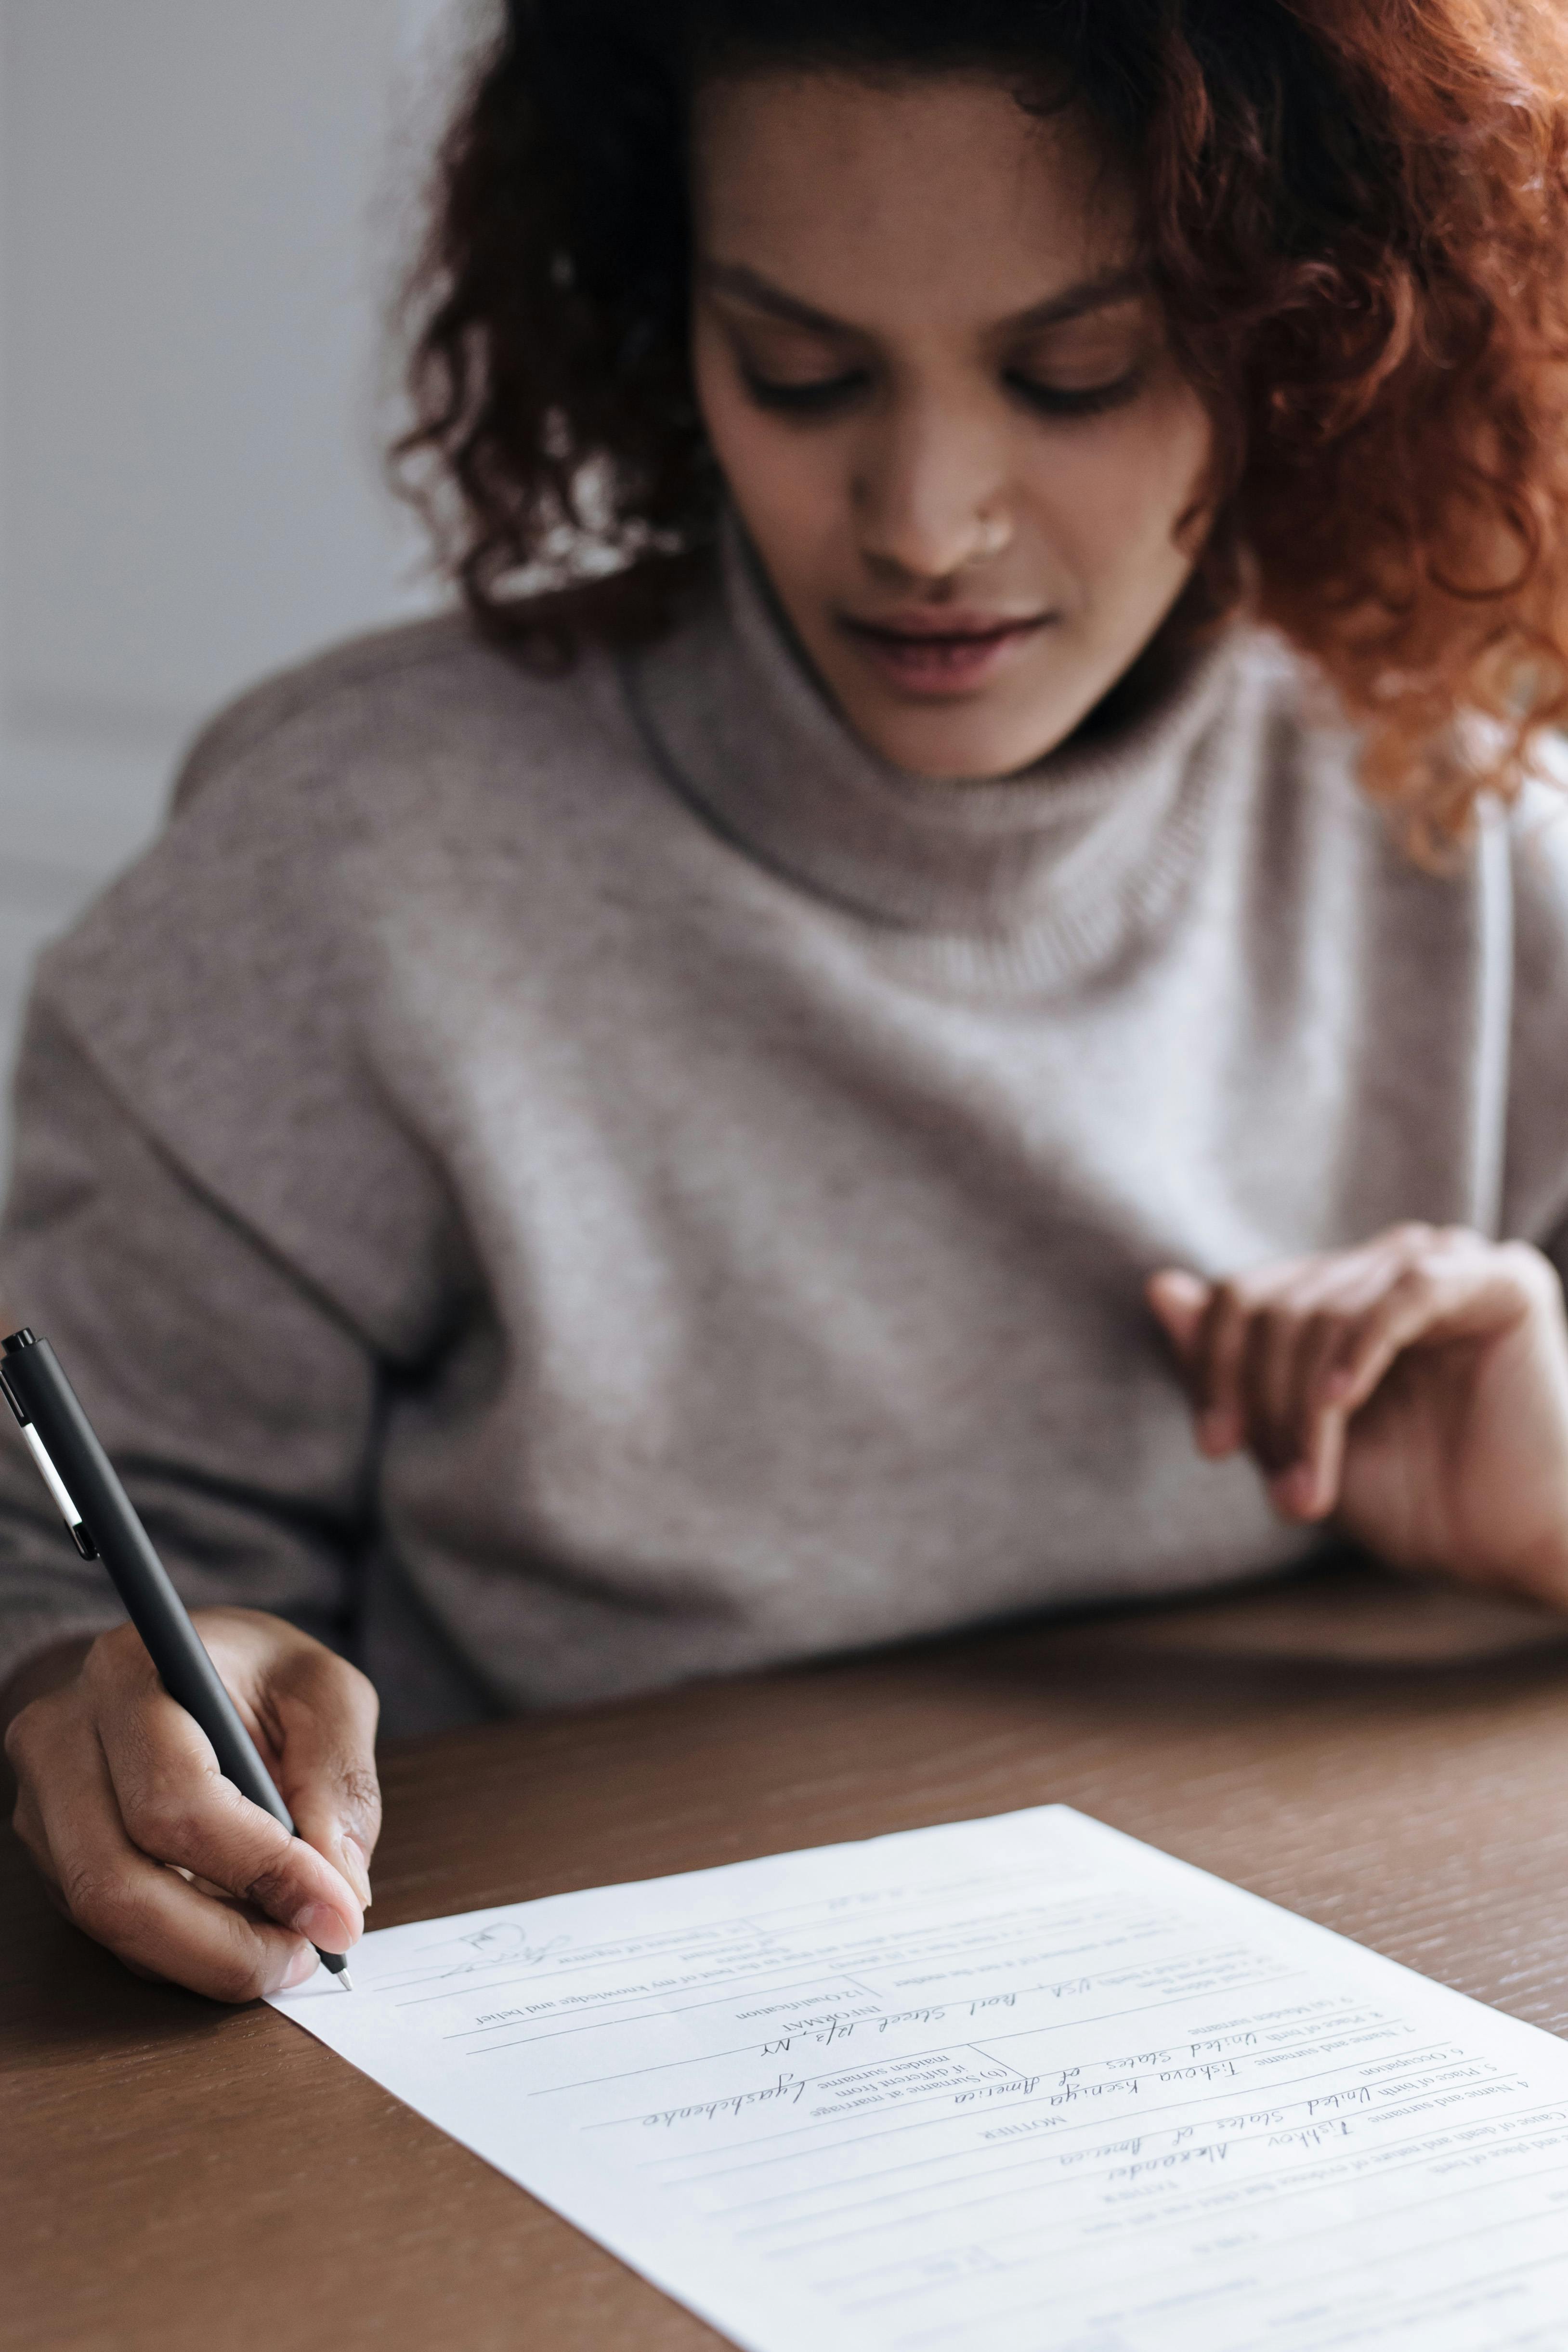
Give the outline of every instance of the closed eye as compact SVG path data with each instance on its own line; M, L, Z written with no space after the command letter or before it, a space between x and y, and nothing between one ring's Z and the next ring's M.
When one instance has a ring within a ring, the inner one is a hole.
M1056 417L1081 417L1104 414L1131 403L1143 388L1147 372L1140 366L1100 384L1071 389L1049 384L1017 371L1008 371L1003 378L1006 385L1037 413Z
M831 377L802 381L782 381L766 378L752 369L743 366L741 373L749 396L760 408L805 417L830 414L850 404L867 386L870 379L866 370L848 371Z

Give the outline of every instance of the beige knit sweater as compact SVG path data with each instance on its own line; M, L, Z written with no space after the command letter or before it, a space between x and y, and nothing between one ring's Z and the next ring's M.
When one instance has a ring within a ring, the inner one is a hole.
M43 961L19 1074L16 1171L0 1251L0 1298L57 1345L186 1598L280 1610L352 1650L381 1684L391 1730L565 1702L1097 1597L1168 1592L1300 1558L1244 1464L1205 1465L1140 1285L1167 1261L1211 1271L1358 1238L1396 1217L1458 1220L1555 1244L1568 1205L1568 835L1531 809L1489 829L1458 878L1436 880L1405 863L1353 787L1351 750L1277 647L1237 630L1145 704L1006 783L944 785L888 770L847 736L798 667L742 556L719 595L653 651L541 681L447 620L349 646L249 696L197 746L164 838ZM9 1423L0 1440L0 1665L116 1613L98 1570L76 1561Z

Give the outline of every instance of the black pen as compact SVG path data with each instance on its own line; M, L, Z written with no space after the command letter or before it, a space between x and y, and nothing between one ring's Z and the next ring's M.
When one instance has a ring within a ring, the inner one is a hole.
M169 1695L191 1715L210 1741L224 1776L294 1836L298 1832L204 1644L49 1344L24 1328L0 1343L0 1383L37 1465L82 1559L101 1559ZM317 1948L319 1960L347 1989L353 1990L343 1956Z

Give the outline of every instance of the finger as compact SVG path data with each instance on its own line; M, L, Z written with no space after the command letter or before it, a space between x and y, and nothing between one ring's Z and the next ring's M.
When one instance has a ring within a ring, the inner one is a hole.
M1328 1418L1339 1409L1324 1388L1320 1369L1350 1318L1370 1307L1413 1255L1435 1239L1429 1227L1399 1227L1354 1250L1327 1253L1257 1270L1245 1283L1246 1330L1240 1351L1239 1399L1244 1426L1243 1440L1268 1478L1272 1497L1288 1517L1317 1516L1324 1507L1321 1490L1333 1441Z
M1205 1280L1182 1268L1159 1269L1144 1285L1147 1302L1165 1333L1182 1367L1190 1365L1198 1339L1211 1287Z
M1300 1515L1303 1520L1317 1521L1329 1517L1339 1507L1343 1478L1348 1418L1342 1411L1331 1409L1322 1413L1314 1431L1310 1451L1300 1473Z
M97 1662L91 1656L83 1671L83 1685L125 1832L135 1847L154 1862L184 1868L258 1908L321 1949L343 1952L363 1932L363 1911L353 1889L340 1872L223 1777L209 1740L191 1716L163 1691L148 1662L138 1687L127 1687L128 1661Z
M1278 1469L1272 1489L1278 1507L1289 1517L1309 1522L1327 1516L1337 1503L1345 1442L1345 1412L1334 1397L1327 1378L1351 1321L1376 1294L1376 1281L1363 1252L1328 1254L1306 1265L1288 1297L1293 1321L1269 1402Z
M1261 1468L1272 1477L1289 1470L1300 1458L1302 1434L1297 1369L1306 1317L1290 1293L1259 1302L1250 1317L1241 1360L1241 1403L1246 1427L1246 1444Z
M1317 1417L1304 1449L1283 1467L1269 1474L1268 1483L1270 1500L1282 1517L1291 1521L1308 1525L1327 1518L1338 1506L1343 1472L1346 1438L1346 1415L1332 1407Z
M108 1765L99 1744L78 1721L70 1737L51 1743L45 1768L28 1774L27 1842L77 1925L138 1971L174 1980L216 2000L239 2003L304 1980L318 1964L308 1942L281 1927L200 1893L173 1871L150 1859L130 1839L119 1816Z
M1235 1451L1242 1444L1245 1425L1240 1399L1241 1370L1249 1319L1248 1306L1237 1283L1226 1281L1213 1285L1197 1339L1192 1370L1199 1447L1210 1458L1219 1458Z
M1298 1359L1301 1419L1296 1484L1290 1501L1295 1515L1310 1521L1327 1517L1338 1505L1343 1469L1347 1415L1342 1404L1336 1402L1328 1386L1328 1375L1342 1345L1347 1317L1337 1306L1321 1306L1308 1320Z
M1296 1365L1304 1327L1301 1318L1287 1300L1272 1300L1257 1307L1249 1319L1242 1356L1240 1399L1246 1445L1263 1475L1271 1504L1280 1516L1293 1522L1309 1517L1313 1491L1307 1463L1302 1460L1300 1419L1296 1411Z
M1324 1380L1325 1393L1348 1414L1365 1404L1400 1353L1413 1346L1498 1336L1525 1318L1543 1300L1546 1287L1532 1263L1540 1255L1517 1244L1479 1253L1456 1250L1433 1253L1400 1272L1352 1323Z
M1338 1475L1332 1433L1314 1391L1313 1369L1337 1329L1337 1297L1357 1280L1355 1260L1349 1252L1287 1262L1248 1278L1237 1391L1246 1444L1266 1477L1271 1501L1287 1519L1306 1520L1321 1517L1330 1507Z
M381 1800L374 1751L379 1706L374 1685L358 1670L321 1645L312 1644L291 1656L269 1679L268 1691L281 1788L302 1838L342 1872L363 1906L371 1902L369 1863L381 1830Z

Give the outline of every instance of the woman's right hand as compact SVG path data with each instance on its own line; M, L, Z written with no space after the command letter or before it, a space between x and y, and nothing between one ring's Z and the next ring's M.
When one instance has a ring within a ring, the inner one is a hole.
M173 1980L216 1999L238 2003L301 1981L317 1965L312 1947L345 1952L360 1937L381 1807L373 1751L378 1704L373 1685L352 1664L279 1619L251 1611L220 1609L197 1612L195 1622L300 1832L294 1838L222 1776L205 1734L163 1690L140 1638L129 1624L100 1636L71 1676L19 1708L5 1739L19 1788L14 1824L68 1916L139 1973Z

